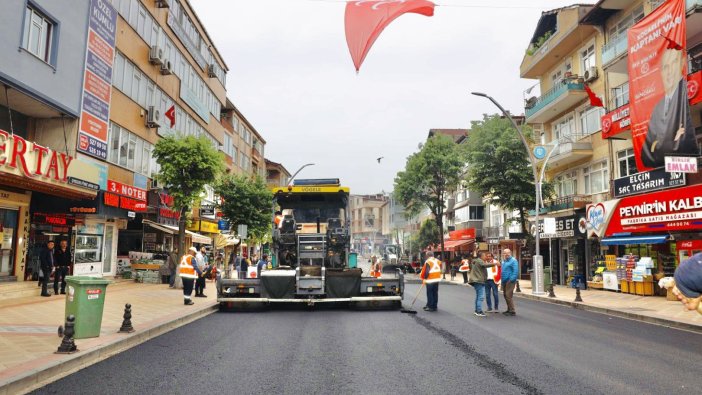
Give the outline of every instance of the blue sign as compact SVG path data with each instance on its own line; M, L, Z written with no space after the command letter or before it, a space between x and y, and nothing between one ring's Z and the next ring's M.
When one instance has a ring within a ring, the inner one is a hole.
M543 159L546 155L547 152L545 147L541 146L535 146L533 150L534 157L537 159Z
M230 225L228 221L224 220L219 220L218 223L218 229L222 231L226 231L230 230Z

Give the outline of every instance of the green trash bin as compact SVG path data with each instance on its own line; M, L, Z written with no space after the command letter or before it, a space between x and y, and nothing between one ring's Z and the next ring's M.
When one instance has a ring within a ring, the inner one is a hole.
M75 315L75 339L98 337L100 333L107 285L112 282L98 277L76 276L66 276L67 288L65 310L65 316Z
M357 253L353 252L352 251L349 255L348 264L349 268L356 268L357 266Z

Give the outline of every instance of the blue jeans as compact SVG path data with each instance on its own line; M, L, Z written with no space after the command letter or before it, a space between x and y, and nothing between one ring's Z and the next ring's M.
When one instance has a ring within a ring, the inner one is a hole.
M499 310L498 306L499 304L499 296L498 287L496 283L492 280L487 280L485 286L485 290L488 310L492 310L492 300L491 296L495 297L494 298L494 309Z
M483 311L482 307L483 301L485 298L485 284L481 283L474 283L472 284L475 289L476 294L475 301L475 312L481 312Z
M427 307L431 309L437 309L438 301L438 296L439 283L426 283L427 301Z

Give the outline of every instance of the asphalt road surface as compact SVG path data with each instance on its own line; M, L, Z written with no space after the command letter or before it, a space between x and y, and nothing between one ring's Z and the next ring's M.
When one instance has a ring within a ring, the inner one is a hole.
M402 314L398 311L360 312L339 309L307 311L303 310L276 310L253 313L217 313L180 328L40 389L37 394L440 394L681 394L702 393L702 335L529 300L517 299L517 317L494 314L482 319L472 315L474 290L468 287L441 285L438 313L423 312L424 294L417 302L418 315ZM405 303L409 303L417 289L417 285L408 285Z

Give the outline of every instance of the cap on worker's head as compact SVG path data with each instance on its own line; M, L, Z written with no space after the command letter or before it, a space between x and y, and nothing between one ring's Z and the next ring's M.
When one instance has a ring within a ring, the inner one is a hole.
M699 253L680 263L674 274L675 284L682 294L688 298L696 298L702 296L702 253Z
M432 251L428 251L426 254L427 257L434 257L434 253Z
M189 249L189 251L196 252L197 252L197 249L196 248L191 246Z

